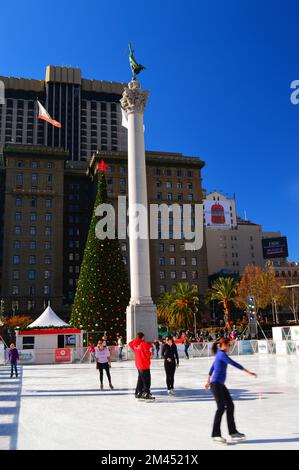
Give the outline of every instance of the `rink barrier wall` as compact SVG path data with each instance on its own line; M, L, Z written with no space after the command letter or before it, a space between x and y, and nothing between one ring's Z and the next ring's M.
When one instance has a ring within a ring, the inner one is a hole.
M70 363L92 363L92 356L87 346L82 348L38 349L19 350L20 358L20 364L39 364ZM239 356L256 354L263 355L267 354L278 355L299 355L299 340L244 340L240 341L233 341L231 344L230 356ZM204 342L202 343L191 343L188 351L190 358L213 357L212 348L213 342ZM134 360L134 353L125 345L122 352L122 360ZM109 346L111 361L116 363L119 359L118 354L118 346ZM8 348L0 357L0 364L8 364ZM185 357L185 349L183 344L177 344L180 359ZM157 357L154 349L153 360ZM159 359L161 359L161 349L160 347Z

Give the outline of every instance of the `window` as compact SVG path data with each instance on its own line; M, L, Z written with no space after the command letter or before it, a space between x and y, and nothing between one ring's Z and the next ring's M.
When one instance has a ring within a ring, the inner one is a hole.
M170 265L174 266L175 264L176 266L176 258L175 257L171 257L169 261L170 261Z
M191 178L192 176L193 178L193 172L189 170L186 172L186 176Z
M45 230L45 236L51 236L51 228L50 227L46 227Z
M13 280L19 280L20 278L20 271L16 270L14 270L13 273Z
M24 336L22 339L23 344L22 349L34 349L35 341L35 337L33 336Z
M29 233L31 236L35 236L37 234L37 230L36 227L30 227L29 232Z
M161 243L159 245L159 250L160 252L164 252L164 245L165 244Z
M16 198L15 203L16 207L21 207L22 205L22 199L20 198Z
M51 272L47 270L45 271L44 272L44 279L47 280L51 278Z
M171 201L173 198L173 197L172 193L168 193L167 196L167 200Z
M52 183L53 179L53 175L47 175L46 178L47 183Z
M184 266L186 265L186 258L181 258L181 265Z
M12 295L19 295L19 287L17 286L12 286Z
M50 199L46 199L45 202L45 207L49 209L50 208L52 208L52 200Z
M32 200L31 198L30 205L31 207L36 208L37 206L37 199L33 198Z
M160 285L160 294L162 294L166 292L166 286L164 285Z
M50 293L50 286L46 285L44 285L43 288L43 294L45 295L49 295Z
M165 264L165 258L164 257L160 257L159 260L159 265L163 266L162 265L164 266Z
M18 184L22 184L23 182L23 175L22 173L18 173L16 176L16 181Z
M33 300L28 300L27 303L27 310L30 311L34 309L35 307L35 301Z
M29 244L29 249L31 250L35 250L37 246L37 245L36 241L30 241Z
M165 279L165 271L160 271L159 275L161 280Z
M127 247L126 243L122 243L121 246L121 250L123 251L127 251Z
M51 248L51 242L49 241L45 241L45 242L44 246L45 250L50 250Z
M20 249L21 247L21 241L19 240L15 240L14 243L14 249Z
M37 213L35 212L31 212L30 215L30 221L33 222L37 221Z
M13 258L13 264L15 265L19 265L20 263L20 256L18 255L14 255Z
M196 266L197 264L197 259L193 257L191 260L191 262L192 266Z
M47 168L50 169L52 169L54 166L53 162L48 162L47 164Z
M34 296L36 294L36 290L35 286L30 286L28 290L28 292L30 296Z
M38 174L36 173L32 173L31 176L31 180L35 182L39 181L38 180Z
M38 162L34 161L35 162L31 162L31 168L33 169L37 169L38 167Z
M50 213L46 213L45 216L45 220L48 224L49 223L52 221L52 214Z
M31 280L35 280L36 278L36 271L34 270L29 270L28 273L28 279Z
M176 279L176 271L171 271L170 274L170 278L172 279Z
M21 212L16 212L15 215L15 221L21 221L22 216L21 218Z
M36 256L34 255L30 255L29 258L29 264L31 265L36 264Z
M169 246L169 250L170 252L174 252L175 250L175 245L174 244L170 244Z
M156 168L155 173L156 176L160 176L161 174L161 170L158 168Z
M168 181L166 183L166 187L167 189L171 189L172 187L172 182Z
M163 185L162 184L160 180L157 180L156 183L156 187L159 188Z
M198 277L198 272L196 271L192 271L192 279L197 279Z
M172 171L170 169L166 169L165 173L167 177L168 176L172 176Z
M186 271L182 271L181 276L182 279L187 279L187 272Z
M51 256L45 256L44 259L45 264L51 264Z

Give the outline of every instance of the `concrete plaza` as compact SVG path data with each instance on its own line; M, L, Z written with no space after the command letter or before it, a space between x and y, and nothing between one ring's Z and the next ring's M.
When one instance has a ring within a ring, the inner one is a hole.
M176 397L167 397L163 364L162 360L152 360L152 390L157 399L155 403L138 402L134 397L136 374L133 362L113 363L111 371L115 390L99 391L99 378L94 364L46 365L30 365L24 366L18 379L11 379L8 366L0 368L0 449L172 449L224 449L213 443L210 437L215 405L210 392L203 389L211 358L182 360L176 375ZM237 428L248 436L246 442L228 445L225 449L299 449L299 412L298 403L299 381L299 356L286 356L254 355L237 358L244 366L258 373L257 380L231 367L228 371L228 385L235 400ZM222 427L224 437L228 436L225 418Z

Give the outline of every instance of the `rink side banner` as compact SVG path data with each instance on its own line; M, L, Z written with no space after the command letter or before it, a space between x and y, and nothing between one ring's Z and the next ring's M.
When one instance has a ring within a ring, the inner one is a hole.
M206 227L213 228L227 228L227 229L231 228L230 202L226 201L204 200L203 202L204 206L205 218L205 223Z

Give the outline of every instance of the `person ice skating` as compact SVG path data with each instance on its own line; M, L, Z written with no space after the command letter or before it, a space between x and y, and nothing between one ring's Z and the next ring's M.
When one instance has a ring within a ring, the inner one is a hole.
M15 373L15 376L18 377L17 362L19 359L19 354L17 348L16 348L14 343L13 342L10 346L9 353L9 359L11 366L11 373L10 377L12 378L14 373Z
M175 395L174 388L174 378L176 369L179 365L179 358L176 344L174 342L172 337L168 336L163 346L162 352L162 356L164 359L164 366L166 374L166 383L169 395Z
M118 353L118 357L120 361L123 359L123 348L124 346L123 337L119 335L118 334L117 339Z
M154 343L154 349L156 353L156 359L159 359L160 345L160 341L158 340L157 339Z
M95 347L93 341L91 341L89 345L90 359L91 363L95 362Z
M135 397L139 399L152 400L156 399L152 395L150 390L151 384L151 375L150 371L151 359L151 354L152 344L145 341L143 332L139 332L134 340L129 343L129 347L134 351L135 360L135 364L138 371L138 379L136 388L135 393Z
M102 391L103 389L103 372L105 369L108 380L110 389L114 389L111 380L110 368L111 368L110 352L108 347L104 345L103 340L99 340L97 346L95 350L95 355L97 363L97 369L99 369L100 379L100 387Z
M234 405L229 392L225 385L227 367L229 364L257 378L256 374L246 369L241 365L231 359L228 355L230 348L230 340L227 338L221 338L218 343L214 343L212 347L212 351L216 356L209 373L207 382L205 386L206 389L212 388L211 389L217 404L217 410L215 416L212 434L212 437L215 442L222 444L226 444L228 442L221 436L221 419L226 409L229 434L233 440L243 440L247 437L245 435L237 431L234 416Z
M189 354L188 350L189 352L190 343L187 337L185 337L183 341L184 347L185 356L188 360L189 358Z

